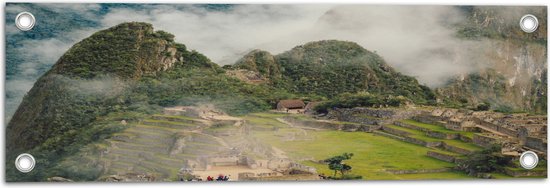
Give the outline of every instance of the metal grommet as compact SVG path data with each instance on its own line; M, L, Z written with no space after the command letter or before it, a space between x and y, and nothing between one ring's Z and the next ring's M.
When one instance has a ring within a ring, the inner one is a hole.
M18 156L15 161L15 165L16 167L20 172L27 173L33 170L34 167L36 162L33 156L27 153L23 153Z
M520 19L520 23L519 23L521 28L524 32L531 33L537 30L538 26L538 20L534 15L528 14L526 15L525 15Z
M15 23L18 29L25 31L31 30L34 26L36 21L34 15L28 12L22 12L18 14L15 19Z
M538 163L538 159L539 161L537 154L531 151L527 151L522 153L519 160L520 160L520 164L523 168L528 169L532 169L536 167Z

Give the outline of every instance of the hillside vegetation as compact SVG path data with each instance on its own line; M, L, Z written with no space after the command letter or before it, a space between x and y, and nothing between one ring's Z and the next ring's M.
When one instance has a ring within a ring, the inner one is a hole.
M58 162L78 152L84 145L103 140L127 128L113 122L125 120L131 123L139 121L145 116L160 113L165 106L211 104L230 115L241 115L269 110L275 107L280 99L301 99L307 101L324 101L317 109L321 111L334 107L347 108L358 106L376 107L381 106L400 106L412 103L426 105L443 105L459 107L466 107L480 103L503 103L491 107L512 111L517 108L541 113L546 107L546 70L537 65L537 71L518 77L517 85L505 85L511 81L493 71L485 71L469 75L464 79L454 80L436 92L421 84L413 77L401 74L388 65L381 56L364 48L353 42L330 40L312 42L295 47L278 55L273 55L266 51L254 50L232 65L221 67L199 52L187 49L186 45L175 42L174 35L163 31L155 31L151 24L135 22L121 24L94 34L71 47L48 72L41 76L26 95L6 127L6 181L44 181ZM31 153L39 159L36 169L24 176L20 176L13 165L16 155L22 152ZM256 72L265 82L251 83L226 75L226 71L243 70ZM491 30L470 32L466 24L462 34L465 39L472 40L477 38L479 33L486 33ZM528 40L539 45L536 49L542 49L539 36ZM523 83L529 83L523 95L519 93ZM489 34L482 34L481 37L496 37ZM81 179L93 179L93 177L81 177Z
M162 106L187 105L208 102L231 114L243 114L254 111L264 111L271 107L269 101L276 101L280 98L292 97L288 93L263 86L251 85L223 75L224 70L200 53L187 50L185 45L173 42L173 35L160 31L155 32L150 24L133 22L123 24L98 32L76 44L62 56L52 69L39 79L25 97L7 127L7 161L14 161L17 154L23 151L32 153L40 159L37 169L25 176L18 176L13 163L6 163L7 181L44 181L49 168L61 159L78 151L80 147L88 143L104 139L114 132L120 131L124 127L103 128L102 119L111 116L122 121L135 119L131 114L143 114L138 116L161 112Z
M305 96L310 100L329 99L344 93L353 93L368 92L372 94L390 98L400 96L411 100L418 104L434 104L435 96L431 89L418 83L415 78L401 74L388 65L380 56L363 48L354 42L330 40L313 42L298 46L284 53L274 56L265 51L255 50L251 52L230 68L239 68L257 72L269 80L269 86L282 89L298 95Z

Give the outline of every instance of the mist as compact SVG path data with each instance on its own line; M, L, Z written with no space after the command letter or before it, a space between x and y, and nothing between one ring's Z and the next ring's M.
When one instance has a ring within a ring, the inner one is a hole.
M14 111L18 104L37 78L46 72L69 47L99 30L114 26L123 22L136 21L151 23L156 30L164 30L175 35L176 41L204 54L214 62L220 65L232 64L248 52L255 49L262 49L277 55L298 45L313 41L334 39L352 41L382 56L388 64L404 74L416 77L421 84L434 88L442 85L451 78L473 72L484 66L483 47L487 47L487 41L467 41L456 38L453 25L466 19L455 6L395 6L353 5L237 5L221 11L190 5L148 5L137 9L132 7L110 8L107 13L99 14L100 5L92 4L83 5L63 4L42 4L55 12L81 12L99 25L97 26L72 30L53 38L38 40L29 39L16 51L26 60L18 65L17 74L6 81L7 103L7 115ZM8 13L24 9L11 5L5 8ZM18 31L9 25L5 27L8 35Z
M101 24L108 27L127 21L140 21L152 23L155 28L173 33L176 37L176 41L187 45L189 49L194 49L204 54L216 63L221 65L232 64L252 49L261 49L276 54L281 53L294 47L312 41L336 39L355 42L368 50L377 52L393 67L404 74L416 77L420 83L433 87L441 86L452 77L472 72L479 68L481 64L471 65L483 61L478 50L484 46L483 41L464 41L456 38L456 32L451 26L465 20L464 16L456 7L448 6L387 6L365 5L244 5L234 7L228 11L210 12L200 8L190 7L183 9L178 7L162 6L149 10L118 9L106 14Z

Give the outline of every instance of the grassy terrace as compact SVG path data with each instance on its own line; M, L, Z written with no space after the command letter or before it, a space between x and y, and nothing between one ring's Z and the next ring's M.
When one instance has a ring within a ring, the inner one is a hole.
M169 125L173 125L185 127L192 127L196 126L196 125L188 123L177 122L164 120L148 119L144 119L143 122L148 123L157 123Z
M460 140L443 140L445 143L450 145L458 147L472 151L481 150L484 148L478 146L471 143L464 142Z
M461 156L461 154L458 154L453 152L437 149L433 149L429 151L433 151L435 152L449 155L456 156Z
M128 141L119 141L113 140L95 147L100 148L112 148L111 152L101 159L110 163L110 171L113 173L126 173L128 167L134 167L134 170L144 172L157 174L158 177L176 180L178 170L184 159L196 158L199 155L209 154L218 152L218 148L217 141L208 137L199 139L201 141L194 141L186 142L184 153L179 153L172 156L168 155L169 149L173 143L176 133L180 136L190 136L201 137L202 135L195 133L183 133L182 131L189 127L195 127L199 124L189 123L184 123L194 119L190 117L182 116L153 115L152 118L159 117L166 117L166 119L161 118L155 119L145 119L139 124L130 124L128 128L121 132L113 134L130 138ZM179 120L187 120L185 121L177 121Z
M207 130L220 131L230 130L235 129L235 127L231 125L224 125L222 126L213 126L206 128Z
M429 142L433 142L438 141L445 142L446 144L465 149L473 151L482 149L482 148L471 143L464 142L460 140L456 140L440 139L427 136L425 132L407 128L394 125L384 125L386 126L411 133L410 137L418 139Z
M328 130L324 131L303 130L298 128L293 128L279 122L274 123L276 117L282 117L278 114L272 115L260 115L255 114L241 117L248 120L253 119L253 123L261 124L263 126L280 126L277 131L253 131L251 135L265 143L276 147L282 150L291 158L296 160L312 158L312 162L308 160L299 162L309 166L315 167L319 173L323 173L331 176L333 172L326 165L314 162L347 152L351 152L355 154L353 158L346 162L353 167L352 172L355 174L362 175L363 179L374 180L426 179L470 179L472 178L461 172L450 172L419 174L393 174L385 170L403 170L436 169L453 167L454 164L429 157L426 155L427 151L432 151L436 150L369 133L359 132L349 132ZM300 133L295 140L284 139L286 135L292 135ZM436 151L444 153L447 151L437 150ZM260 116L264 118L258 118Z
M394 129L395 129L403 131L410 133L409 137L418 139L429 142L441 141L441 139L439 139L427 136L426 133L421 131L407 128L395 125L383 125Z
M133 127L137 129L138 128L149 130L153 131L153 132L157 131L162 132L162 131L167 132L177 132L181 130L179 129L171 128L167 127L151 125L146 125L140 124L138 125L134 125ZM130 129L133 130L135 129Z
M400 122L412 125L419 127L428 129L434 131L436 131L444 133L455 133L459 134L463 131L457 131L446 129L445 127L437 125L423 123L412 120L400 120Z
M169 118L176 119L185 120L189 120L191 121L196 119L194 118L193 118L185 116L168 115L163 114L156 114L152 116L155 117Z
M424 123L412 120L401 120L400 122L412 125L419 127L428 129L434 131L445 133L458 134L465 136L469 138L473 138L473 136L474 132L457 131L446 129L445 127L437 125L429 124Z
M347 152L351 152L355 154L351 160L347 161L353 168L353 173L362 175L364 179L406 179L413 175L417 179L430 179L435 178L439 179L470 178L464 174L456 172L424 174L408 175L397 175L385 171L385 169L401 170L424 169L436 169L455 166L454 164L442 161L426 156L427 151L431 149L368 133L358 132L326 131L307 131L307 134L313 138L309 140L283 141L281 138L265 132L256 132L255 136L272 145L286 152L289 157L296 159L301 159L311 157L316 161L325 159L329 157ZM333 172L328 169L327 165L303 160L303 164L317 168L318 172L329 175Z
M266 118L276 118L283 117L291 115L292 114L282 113L273 113L264 112L260 113L254 113L247 116L256 116Z
M287 125L278 121L274 118L282 117L284 116L278 116L278 114L275 115L270 117L271 116L267 116L263 113L257 113L252 115L241 117L244 119L249 123L255 126L270 127L286 127Z

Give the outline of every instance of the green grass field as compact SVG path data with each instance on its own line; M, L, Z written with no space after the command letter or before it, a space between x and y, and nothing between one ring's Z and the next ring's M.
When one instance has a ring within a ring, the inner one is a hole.
M326 164L318 163L318 161L346 152L355 154L352 159L345 162L353 167L352 174L360 175L366 180L404 180L427 179L476 179L462 172L453 171L434 173L406 174L394 174L385 170L404 170L437 169L453 167L455 164L428 157L425 153L432 151L460 156L460 154L438 149L429 148L370 133L360 132L350 132L327 130L322 131L304 130L297 128L292 128L285 124L278 122L275 118L286 116L283 114L260 113L242 117L256 124L263 126L275 126L280 128L276 131L254 131L253 135L264 143L272 145L282 150L291 158L305 165L315 167L319 174L332 175L333 171L329 169ZM425 132L392 125L388 126L405 131L410 132L412 137L427 141L443 141L450 145L470 150L480 150L478 146L458 140L450 140L434 138L425 135ZM421 123L407 119L406 122L432 130L448 133L471 134L468 132L448 130L440 126ZM494 178L501 179L507 179L512 177L495 172ZM294 140L286 139L289 135L296 135Z
M387 169L400 170L423 169L435 169L449 167L453 167L454 164L431 158L425 155L430 148L423 147L368 133L358 132L326 131L308 131L308 135L314 139L309 140L283 141L272 133L261 132L257 132L256 136L284 151L292 158L297 159L301 159L312 157L314 161L322 160L346 152L354 153L354 157L346 162L353 167L353 174L362 175L364 179L376 180L395 179L444 179L471 178L462 173L454 172L422 174L408 175L395 175L384 170ZM303 164L317 168L318 172L329 175L333 172L328 169L326 165L304 160Z

